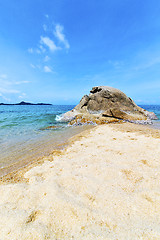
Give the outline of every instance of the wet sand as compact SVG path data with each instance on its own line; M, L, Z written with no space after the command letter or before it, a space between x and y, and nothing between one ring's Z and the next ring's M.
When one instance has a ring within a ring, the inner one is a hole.
M38 161L16 172L10 174L1 179L0 192L0 239L77 239L128 239L160 239L160 131L139 125L124 123L122 124L113 124L97 126L95 128L82 132L71 139L69 145L63 150L55 150L53 154Z
M57 150L63 149L67 144L68 140L69 139L75 135L85 130L92 128L93 126L89 125L88 126L66 127L60 128L62 127L53 128L51 127L47 129L44 129L44 133L43 136L40 136L34 139L26 141L22 139L22 140L16 143L12 141L12 144L8 143L6 147L1 146L0 151L0 177L1 177L7 174L23 167L29 164L29 165L33 162L41 160L43 157L48 156L53 152Z

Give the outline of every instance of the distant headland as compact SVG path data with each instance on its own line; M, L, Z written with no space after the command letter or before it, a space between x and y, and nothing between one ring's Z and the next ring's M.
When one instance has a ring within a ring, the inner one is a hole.
M14 104L0 103L0 105L51 105L53 104L45 103L31 103L22 101L22 102Z

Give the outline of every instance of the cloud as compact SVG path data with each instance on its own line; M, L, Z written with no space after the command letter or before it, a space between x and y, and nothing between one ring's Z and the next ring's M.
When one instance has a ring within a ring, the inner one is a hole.
M54 41L52 41L49 37L45 37L41 36L41 38L40 43L48 47L50 51L54 52L55 51L61 49L55 45Z
M32 64L29 65L34 69L36 68L36 66Z
M52 70L49 66L48 66L44 66L44 72L48 73L53 71Z
M67 39L66 38L63 32L64 28L62 25L58 24L55 26L55 30L54 34L57 39L62 43L63 43L66 49L69 49L70 47L70 46Z
M43 27L44 31L47 31L47 25L45 24L43 24Z
M29 53L33 53L34 52L33 48L29 48L28 51Z
M51 39L50 37L46 36L40 36L40 41L38 45L38 48L28 48L28 52L32 54L35 53L40 54L44 54L47 50L47 48L50 52L54 52L58 50L63 50L64 48L69 49L70 47L70 46L66 37L64 33L63 34L64 28L62 25L58 24L56 24L52 23L52 27L49 27L48 24L42 24L44 32L48 32L55 38ZM57 40L58 38L59 45L56 44L54 40L54 39ZM49 18L49 16L47 15L44 16L47 18ZM53 24L54 24L55 27L53 31ZM59 46L60 44L64 46L63 47ZM44 60L47 61L49 60Z
M46 49L41 45L39 47L42 53L43 51L43 53L46 52Z
M133 70L139 71L137 70L142 70L147 69L155 65L160 64L160 57L157 57L153 58L149 60L147 61L149 62L141 63L133 68L135 69Z
M0 88L0 92L1 94L4 93L13 93L14 94L19 93L19 91L14 89L10 89Z
M7 75L5 74L1 74L0 77L2 79L7 79Z
M22 93L18 98L22 99L26 97L26 93Z
M8 79L7 75L3 74L1 75L0 76L0 84L4 86L2 87L7 87L7 88L12 85L17 85L29 83L31 82L27 80L20 81L8 80ZM0 89L4 89L5 88L0 88Z
M31 54L35 53L40 54L45 52L47 50L41 45L39 45L38 48L32 49L34 48L29 48L27 51Z
M109 64L115 68L115 69L119 69L123 67L124 63L123 61L115 61L109 60L108 63Z
M25 94L23 93L21 93L21 91L16 89L18 85L19 88L19 85L26 84L30 83L31 82L27 80L23 80L17 81L12 79L10 80L6 74L1 74L0 77L0 98L1 96L2 100L4 100L8 102L12 101L7 97L13 95L19 95L23 97L21 98L25 97Z
M33 54L32 57L38 56L38 57L36 61L38 62L36 63L34 58L34 64L30 63L30 67L37 70L43 71L47 73L53 73L52 68L48 66L48 61L52 61L52 54L58 51L67 49L67 51L70 47L69 43L64 33L64 28L62 25L54 23L55 22L51 20L48 14L44 15L46 19L44 23L43 25L42 23L42 29L43 33L40 34L39 40L36 45L35 47L28 48L28 53ZM39 63L39 66L36 64Z
M44 61L45 62L49 61L50 59L50 57L49 56L45 56Z
M23 80L25 81L19 81L11 83L17 85L30 83L30 81L29 81Z
M0 93L0 97L4 100L8 102L11 102L11 99L4 96Z

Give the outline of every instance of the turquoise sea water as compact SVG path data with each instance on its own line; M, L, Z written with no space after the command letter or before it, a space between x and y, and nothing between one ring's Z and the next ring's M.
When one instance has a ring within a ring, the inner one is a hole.
M45 134L45 132L41 130L50 125L55 125L60 124L58 125L64 126L64 124L58 123L56 120L56 115L60 114L71 109L72 109L73 106L48 106L50 105L44 106L27 106L18 106L14 105L16 106L0 106L0 144L4 144L5 142L6 146L9 142L15 141L13 142L16 143L23 141L22 140L28 141L39 138L41 136Z
M72 109L75 106L69 105L47 105L41 106L35 105L31 105L23 106L25 105L3 106L1 104L0 109L0 168L1 170L8 166L20 161L27 163L29 161L48 154L54 150L59 144L63 144L68 138L81 131L83 127L67 127L67 123L62 123L57 121L59 115ZM153 111L159 117L159 121L154 121L154 125L159 128L160 128L160 106L152 105L140 106L149 111ZM58 126L58 128L52 129L44 129L51 125Z
M4 171L4 168L13 164L20 161L25 162L36 159L52 152L56 148L60 145L65 143L65 141L69 138L82 130L82 127L67 127L67 124L56 121L56 118L63 113L72 109L75 106L67 105L60 106L56 105L46 105L42 106L38 105L26 105L28 106L21 105L17 105L5 106L1 105L0 108L0 172ZM45 129L46 127L54 125L59 128L51 129Z
M41 129L51 125L57 125L64 126L64 124L56 121L56 116L68 111L74 107L75 106L65 106L43 105L45 106L37 105L26 105L28 106L21 105L19 106L15 105L13 106L0 106L0 143L2 143L14 140L15 141L19 141L20 139L24 139L29 140L35 138L36 138L40 135L43 135L44 133Z

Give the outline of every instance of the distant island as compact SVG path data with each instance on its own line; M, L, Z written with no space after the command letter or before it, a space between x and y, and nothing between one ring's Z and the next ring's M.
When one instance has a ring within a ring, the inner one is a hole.
M22 101L22 102L14 104L0 103L0 105L51 105L53 104L43 103L38 103L34 104L36 103L31 103Z

